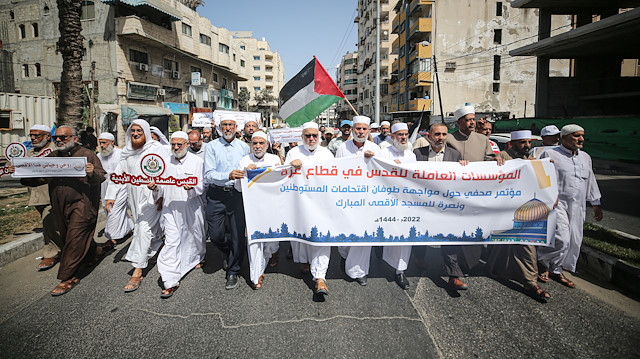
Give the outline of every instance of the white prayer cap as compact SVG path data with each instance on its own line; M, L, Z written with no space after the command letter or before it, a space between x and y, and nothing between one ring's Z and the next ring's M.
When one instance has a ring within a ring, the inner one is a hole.
M253 139L257 137L262 138L266 141L268 142L267 134L261 131L257 131L253 133L252 138Z
M258 122L253 118L249 118L251 119L247 119L245 122L245 124L251 122L257 123L255 124L258 125Z
M550 125L542 128L541 132L541 136L551 136L556 135L560 133L560 130L554 125Z
M319 128L318 124L312 121L308 121L310 122L307 122L302 125L302 129L303 131L307 129L314 129L318 130Z
M516 131L512 131L511 134L511 140L531 139L532 137L532 132L529 130L520 130Z
M561 136L565 136L573 133L579 131L584 131L584 128L576 124L571 124L564 126L561 131Z
M354 124L361 123L368 125L370 124L371 120L369 117L363 116L354 116L353 118L353 122Z
M474 106L473 106L467 105L469 106L464 106L455 111L454 116L456 120L457 120L466 115L471 113L475 114L475 111Z
M408 130L408 125L405 123L401 122L394 124L391 128L391 132L394 133L395 133L402 130Z
M189 140L188 135L186 132L182 131L176 131L171 135L171 139L177 138L186 140L188 142Z
M30 128L30 131L41 131L49 133L51 131L50 127L47 126L42 124L36 124Z
M376 123L374 123L370 125L371 130L372 129L375 129L380 128L380 125Z
M114 135L108 132L102 132L98 138L100 140L104 140L115 141L115 139Z
M203 129L207 129L211 130L212 128L213 127L209 124L208 124L204 126L203 125Z
M391 125L389 121L384 121L380 123L380 126L386 126L384 125L389 126Z

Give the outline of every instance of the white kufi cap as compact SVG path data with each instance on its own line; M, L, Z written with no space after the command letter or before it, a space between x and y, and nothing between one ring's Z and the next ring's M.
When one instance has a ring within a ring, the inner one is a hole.
M188 135L186 132L182 131L176 131L171 135L171 139L176 138L184 139L187 141L189 141Z
M257 131L253 133L252 138L253 139L257 137L262 138L266 141L268 142L267 134L261 131Z
M551 136L556 135L560 133L560 130L554 125L550 125L542 128L541 132L541 136Z
M303 131L307 129L319 129L319 128L318 124L312 121L308 121L310 122L307 122L302 125L302 129Z
M370 124L371 120L369 117L363 116L354 116L353 118L353 122L354 124L361 123L368 125Z
M571 124L564 126L561 131L561 136L565 136L573 133L579 131L584 131L584 127L583 129L581 126L574 124Z
M532 138L532 132L529 130L519 130L517 131L512 131L511 134L511 140L515 140L530 139Z
M462 117L468 114L473 113L475 114L475 111L474 106L464 106L455 111L454 116L456 121Z
M30 132L31 130L47 132L51 132L50 126L49 128L48 126L41 124L36 124L30 128Z
M391 132L394 133L395 133L402 130L408 130L408 126L406 123L400 122L402 123L397 123L392 126L391 128Z
M115 139L114 135L108 132L102 132L98 138L100 140L104 140L115 141Z

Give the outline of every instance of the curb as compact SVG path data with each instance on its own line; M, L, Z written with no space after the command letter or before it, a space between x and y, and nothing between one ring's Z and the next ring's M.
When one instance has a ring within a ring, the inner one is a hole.
M41 250L44 246L44 238L43 233L32 233L0 246L0 267L3 267L23 257ZM106 214L101 210L98 215L98 222L105 221L106 219Z
M636 295L640 295L640 268L587 246L583 245L581 248L577 266L581 270L588 272L598 278Z

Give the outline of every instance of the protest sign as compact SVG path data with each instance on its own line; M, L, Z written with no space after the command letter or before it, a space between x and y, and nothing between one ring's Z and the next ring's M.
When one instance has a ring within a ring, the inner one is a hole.
M183 185L193 186L197 185L199 179L195 176L192 176L184 178L176 178L172 176L162 177L162 174L166 171L167 165L162 157L156 154L147 154L141 159L140 166L143 175L132 175L124 172L120 174L114 173L111 174L110 179L114 184L125 184L127 183L138 186L142 185L146 185L153 181L158 185L162 185L185 186Z
M204 112L202 113L193 113L192 116L192 127L200 127L211 126L213 115L213 113L209 112Z
M555 213L552 209L557 197L557 186L555 170L549 160L535 161L513 160L500 167L496 162L474 162L464 167L456 162L418 162L401 164L378 158L349 157L296 168L284 166L247 171L247 178L242 180L243 197L249 239L249 243L290 240L316 245L459 245L512 243L521 244L547 245L555 230Z
M20 178L49 177L82 177L86 176L86 165L87 161L85 157L30 157L28 158L13 158L13 164L15 168L15 172L11 177Z
M268 134L269 135L270 143L282 143L301 142L302 131L302 127L297 127L293 128L289 128L271 129Z

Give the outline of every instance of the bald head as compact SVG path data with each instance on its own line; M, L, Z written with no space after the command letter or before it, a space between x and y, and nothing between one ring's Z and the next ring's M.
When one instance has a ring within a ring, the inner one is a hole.
M192 151L196 152L200 151L200 150L202 146L202 141L200 132L197 130L191 130L188 135L189 141L189 145Z

